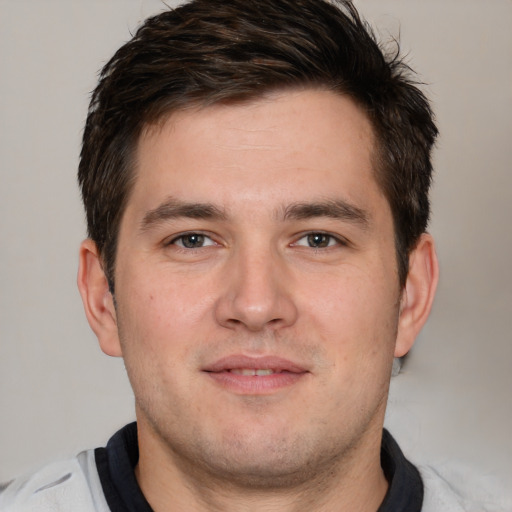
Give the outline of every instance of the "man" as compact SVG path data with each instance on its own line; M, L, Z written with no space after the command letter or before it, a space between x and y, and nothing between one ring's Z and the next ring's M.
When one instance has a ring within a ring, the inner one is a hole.
M1 510L146 511L418 511L463 510L456 495L427 469L417 470L403 455L383 424L393 358L405 356L428 316L439 276L434 244L426 230L429 214L430 154L437 132L427 100L413 84L411 73L396 55L385 56L349 1L330 4L320 0L196 0L147 20L131 41L125 44L104 68L91 102L82 147L79 176L90 236L81 246L78 284L88 320L106 354L123 357L136 398L136 421L113 436L106 448L80 453L77 458L47 467L30 477L13 481L0 495Z

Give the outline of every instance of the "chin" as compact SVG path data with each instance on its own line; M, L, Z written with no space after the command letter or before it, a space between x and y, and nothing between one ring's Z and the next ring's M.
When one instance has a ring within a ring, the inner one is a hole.
M302 435L290 435L286 437L281 434L273 436L263 432L259 435L245 436L238 432L215 447L211 444L200 452L201 463L214 478L231 483L233 485L255 490L262 489L281 489L292 488L309 483L321 474L331 473L336 464L339 454L335 453L336 449L334 443L324 439L312 439Z
M273 454L261 454L261 460L242 460L242 455L238 452L231 457L226 456L220 464L218 460L212 464L212 460L208 465L216 479L229 482L233 485L255 490L284 489L297 487L309 481L312 477L311 472L305 469L304 460L296 455L291 457Z

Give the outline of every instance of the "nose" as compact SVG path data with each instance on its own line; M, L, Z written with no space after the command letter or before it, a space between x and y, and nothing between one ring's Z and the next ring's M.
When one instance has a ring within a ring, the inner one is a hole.
M294 300L291 280L285 264L280 257L269 250L256 251L248 249L240 252L231 259L224 273L224 282L221 287L222 293L217 303L216 314L218 323L225 327L232 329L244 329L255 332L267 329L275 330L292 325L297 320L297 308Z

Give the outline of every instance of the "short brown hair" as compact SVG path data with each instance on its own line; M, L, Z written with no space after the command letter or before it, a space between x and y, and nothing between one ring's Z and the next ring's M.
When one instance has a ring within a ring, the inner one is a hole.
M134 152L143 127L162 119L172 112L192 106L251 100L273 90L300 87L318 87L351 97L364 111L372 123L377 141L375 151L375 177L390 205L393 214L400 286L404 286L408 271L408 257L427 225L430 209L428 196L432 171L430 155L437 133L429 103L414 81L409 67L399 58L398 48L390 55L381 49L368 25L362 21L350 0L331 2L322 0L193 0L188 3L147 19L131 40L121 47L101 71L99 83L93 93L85 128L78 175L87 216L88 234L95 242L102 257L109 284L113 292L116 249L119 226L135 177Z

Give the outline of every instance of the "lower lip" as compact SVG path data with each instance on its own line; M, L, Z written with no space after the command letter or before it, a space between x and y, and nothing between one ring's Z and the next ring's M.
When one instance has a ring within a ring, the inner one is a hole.
M252 376L236 374L228 371L220 372L206 372L208 376L218 384L230 391L241 394L256 395L262 395L271 393L298 383L302 379L304 378L307 372L300 373L284 372L267 375L257 376Z

